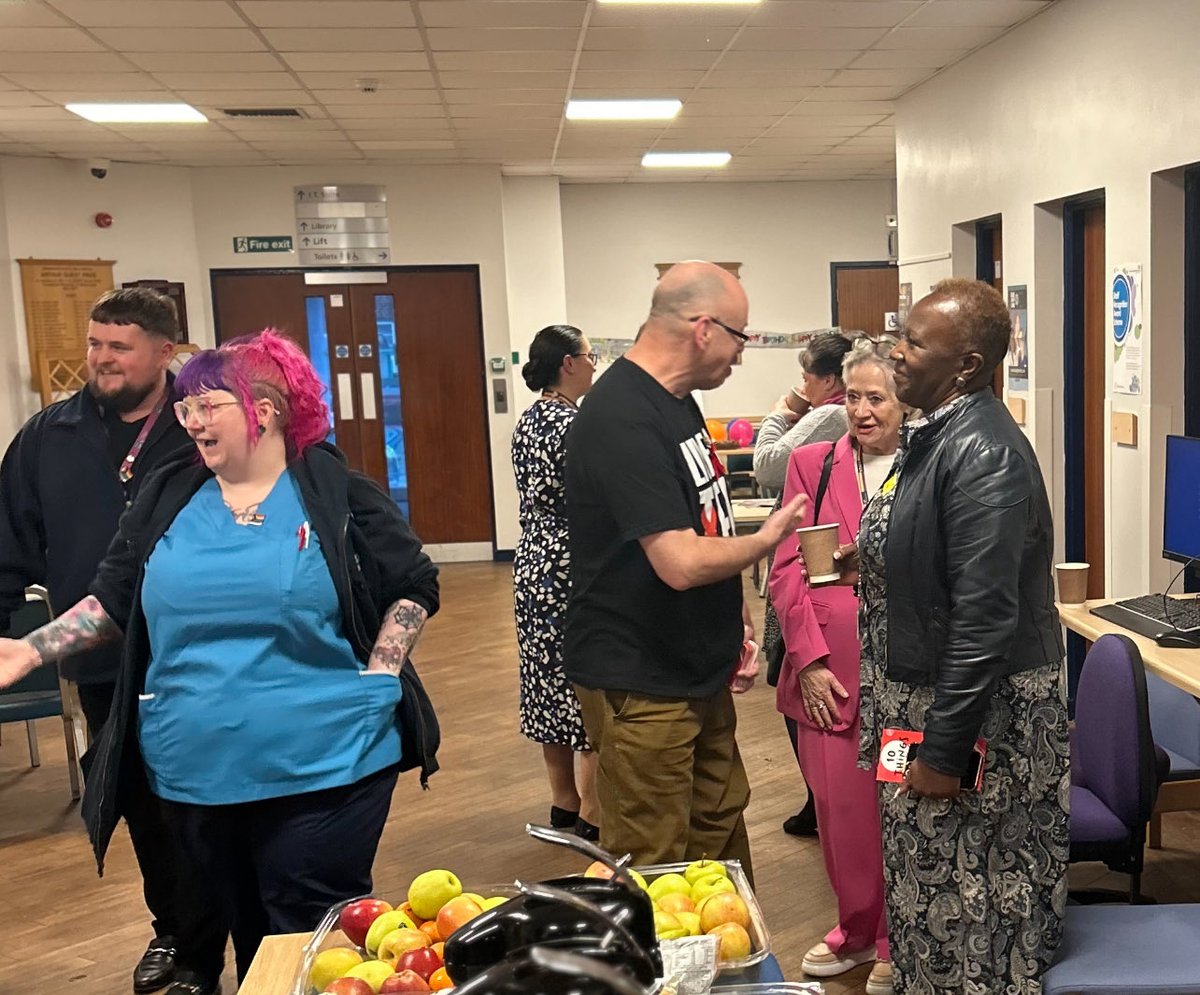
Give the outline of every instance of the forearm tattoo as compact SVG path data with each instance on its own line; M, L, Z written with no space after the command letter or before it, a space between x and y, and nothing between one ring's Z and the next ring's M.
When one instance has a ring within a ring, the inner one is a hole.
M44 663L80 652L120 638L122 633L94 596L88 595L58 618L23 638L36 649Z
M429 615L425 609L411 601L403 599L393 604L387 611L384 622L374 645L368 665L369 669L382 670L398 675L418 638Z

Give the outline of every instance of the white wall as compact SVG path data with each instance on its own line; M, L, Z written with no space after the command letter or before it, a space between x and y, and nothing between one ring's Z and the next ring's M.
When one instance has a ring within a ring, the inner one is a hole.
M1110 393L1108 408L1139 415L1139 444L1135 449L1106 444L1106 517L1110 595L1129 595L1163 587L1168 567L1160 560L1162 491L1161 458L1164 431L1182 424L1181 380L1168 372L1182 367L1182 331L1177 321L1156 321L1154 258L1163 256L1162 238L1152 238L1151 174L1200 161L1200 65L1195 56L1195 39L1200 33L1200 5L1189 0L1160 0L1132 5L1124 0L1063 0L1041 15L902 99L897 112L898 206L901 237L901 280L912 280L917 296L956 267L948 258L903 265L908 260L943 256L952 250L952 226L996 213L1003 216L1005 284L1030 284L1030 434L1060 502L1062 489L1061 386L1061 265L1055 274L1053 254L1062 252L1056 202L1093 190L1104 190L1106 203L1106 266L1143 265L1146 342L1145 393L1139 398Z
M741 278L750 299L750 328L779 332L797 332L826 327L831 323L830 261L887 260L886 215L894 212L894 187L890 181L849 182L634 184L563 185L561 194L569 319L591 337L632 338L647 314L657 274L654 264L695 258L742 263ZM715 415L761 414L800 377L796 350L746 349L744 362L723 386L704 395L705 412Z
M0 311L13 317L0 330L0 354L9 401L0 409L0 439L6 440L41 403L31 389L24 315L17 258L79 259L100 258L114 260L114 285L138 279L164 279L186 283L193 340L207 342L205 307L207 280L202 280L195 235L190 171L184 168L114 164L105 180L94 180L83 162L46 159L0 157L0 258L4 272L0 276ZM93 219L98 212L109 212L115 220L108 230L97 227Z

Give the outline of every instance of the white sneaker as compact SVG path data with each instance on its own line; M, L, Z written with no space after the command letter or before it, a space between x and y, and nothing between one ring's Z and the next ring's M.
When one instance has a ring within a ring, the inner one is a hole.
M860 952L844 955L835 954L825 942L820 942L810 949L805 955L802 962L802 968L806 974L817 977L831 977L839 975L876 958L876 950L874 946Z
M865 986L866 995L894 995L894 990L892 976L892 966L889 961L877 960L871 971Z

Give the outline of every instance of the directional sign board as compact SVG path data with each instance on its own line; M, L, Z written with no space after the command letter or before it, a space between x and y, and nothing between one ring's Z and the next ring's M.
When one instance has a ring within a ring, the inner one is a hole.
M304 266L375 266L390 263L390 239L385 187L362 184L327 184L294 187L296 230L295 244L300 264Z

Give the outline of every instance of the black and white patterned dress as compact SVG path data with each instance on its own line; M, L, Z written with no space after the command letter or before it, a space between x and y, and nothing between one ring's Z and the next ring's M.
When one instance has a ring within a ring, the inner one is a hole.
M570 589L564 473L564 445L566 434L577 412L571 404L545 397L535 402L520 418L513 435L511 452L520 500L519 518L522 531L515 556L514 571L515 614L520 662L520 733L539 744L568 746L577 751L590 750L582 722L578 701L562 669L562 628Z
M998 681L980 735L988 742L983 787L952 800L898 796L896 783L880 783L880 807L890 944L896 995L1041 995L1041 978L1060 942L1067 895L1066 867L1069 848L1069 788L1066 695L1061 664L1012 674ZM895 492L894 486L876 495L864 511L859 531L861 674L859 767L875 769L883 728L923 729L935 692L887 678L887 629L886 538ZM951 405L903 431L896 473L902 476L906 445L913 432L950 412Z

